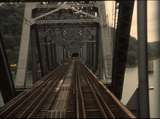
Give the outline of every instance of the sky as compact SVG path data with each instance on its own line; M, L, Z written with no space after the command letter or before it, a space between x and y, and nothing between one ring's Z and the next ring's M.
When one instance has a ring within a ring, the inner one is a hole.
M147 13L147 18L148 24L147 22L148 32L148 42L152 42L157 41L155 33L156 33L156 29L157 23L156 25L156 20L159 20L155 17L157 17L155 13L156 8L157 0L148 0ZM130 31L131 36L135 37L136 39L137 37L137 1L135 1L133 14L132 18L131 33ZM106 12L108 13L110 24L112 24L113 18L112 16L113 12L113 8L112 10L114 3L113 1L107 1L106 4Z
M147 5L147 27L148 33L147 31L148 37L148 42L153 42L158 40L156 37L156 26L157 26L156 22L158 19L157 20L157 15L155 14L156 12L156 7L157 1L155 0L148 0ZM134 7L133 15L132 20L131 32L130 34L136 38L137 38L137 2L135 2Z

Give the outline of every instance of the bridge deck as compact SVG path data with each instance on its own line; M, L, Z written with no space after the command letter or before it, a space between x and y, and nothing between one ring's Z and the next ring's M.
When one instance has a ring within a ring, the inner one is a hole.
M13 117L18 118L46 118L44 117L51 118L109 118L107 117L113 118L118 117L133 118L135 117L116 97L105 87L100 83L98 81L93 73L85 66L78 61L79 60L74 59L74 60L69 61L60 66L42 79L36 82L31 89L25 91L13 99L4 106L0 111L0 117L5 118L9 118Z

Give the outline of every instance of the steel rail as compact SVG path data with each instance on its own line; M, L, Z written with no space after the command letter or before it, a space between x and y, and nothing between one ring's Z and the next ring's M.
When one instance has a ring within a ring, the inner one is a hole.
M102 105L103 103L105 110L106 108L106 112L110 119L111 118L115 118L115 116L111 110L108 105L105 101L104 98L101 97L103 97L101 93L100 93L95 85L96 84L92 84L96 91L96 93L101 101L102 101Z
M16 107L19 103L20 102L22 101L23 102L26 97L29 97L31 90L29 91L25 91L21 94L19 95L9 102L4 106L4 110L0 112L0 118L1 116L2 115L8 111ZM37 81L32 89L32 91L35 91L39 89L43 84L43 82L38 81L38 83ZM61 68L63 67L59 67L57 68L46 76L41 79L41 81L46 79L49 80L49 76L50 78L53 74L54 76L54 73L56 73L56 71L60 68Z
M36 92L30 93L32 94L28 97L26 98L28 99L26 99L15 108L11 111L13 112L10 112L7 116L6 114L6 119L8 117L12 117L13 113L14 114L14 116L17 111L18 110L20 109L27 103L31 100L32 101L31 99L33 98L34 100L34 96L35 97L40 95L38 95L40 91L41 94L42 92L45 91L45 89L43 90L43 87L45 87L49 86L49 83L48 83L52 77L49 77L49 79L43 83L45 84L43 85L36 90ZM27 109L29 107L28 105ZM41 93L41 89L42 91ZM47 89L47 88L46 87L46 89ZM22 114L23 114L23 113L22 112Z
M27 115L27 118L31 118L39 109L40 111L40 106L44 104L44 101L48 98L49 94L53 94L51 93L54 89L54 92L56 88L59 83L60 80L63 79L64 75L65 77L66 70L62 71L64 72L60 71L57 75L56 73L56 76L53 77L58 80L55 81L54 79L51 83L52 83L51 86L48 87L49 90L45 91L46 93L43 95L42 96L44 97L40 98L40 100L33 110L32 111L32 112ZM53 100L50 101L54 101L56 97L56 94L60 91L58 91L54 93L55 94L51 96L53 96Z
M12 100L5 106L0 110L0 117L5 118L46 118L46 116L50 116L50 111L53 111L50 118L53 116L59 118L64 118L68 117L73 118L89 118L93 117L102 118L119 118L123 117L128 118L136 118L117 98L103 85L98 81L96 77L86 66L81 63L78 58L74 58L74 64L72 68L72 72L68 71L69 67L73 62L65 63L50 74L47 75L45 79L43 76L43 80L37 81L35 85L29 91L27 90L19 96ZM63 96L67 96L67 98L63 99ZM68 81L71 83L68 86ZM62 91L67 91L66 93ZM61 105L62 102L62 107Z
M78 86L78 80L77 82L78 78L77 80L78 77L77 70L75 75L76 83L76 87L75 85L76 91L76 118L80 118L79 104L79 92L78 89L79 91Z
M90 83L87 79L87 76L86 75L82 70L81 74L82 72L83 76L87 83L94 97L101 112L104 117L104 118L108 118L108 116L105 111L100 101L95 93L95 91L91 84Z
M75 78L76 82L76 114L77 116L75 117L80 118L86 118L86 112L84 102L84 97L83 96L81 87L80 82L80 75L78 71L78 67L76 64L75 68L76 66L75 70L76 74ZM82 113L82 117L81 115Z
M49 94L53 94L51 92L54 90L55 94L54 95L52 100L51 98L49 105L50 103L50 105L46 107L48 111L49 109L55 100L55 99L58 94L60 90L59 90L55 92L55 89L54 88L57 86L52 86L52 88L50 88L48 92L44 95L44 98L40 99L40 101L39 102L29 115L28 114L27 118L31 118L34 114L36 114L39 109L40 111L40 106L43 105L44 102L47 97L48 99ZM62 75L61 73L62 76L58 79L63 79L64 76L66 74ZM57 82L55 84L59 83L59 80L57 80ZM63 80L63 82L62 83L65 81ZM61 84L61 85L62 85L62 84Z
M72 76L74 66L74 62L70 62L70 65L67 71L66 70L66 75L64 77L64 81L62 85L60 86L58 86L60 91L53 106L51 108L51 114L52 112L55 114L51 115L51 118L64 118L65 116L65 112L68 110L66 110L68 98L69 98L70 89L72 81L73 75ZM53 116L55 117L52 117Z
M99 82L98 81L96 77L87 67L83 65L88 73L92 78L92 81L96 82L96 83L99 88L99 90L102 90L105 94L103 97L107 100L111 100L111 104L112 102L114 106L115 105L116 108L120 110L117 112L121 113L122 116L120 117L131 118L136 118L122 103L113 95L109 89ZM108 99L109 98L111 99Z
M86 111L84 103L84 96L83 95L81 85L82 87L81 82L82 78L79 72L78 72L80 69L78 69L80 67L77 67L77 68L78 71L77 71L78 75L78 80L77 78L78 82L77 81L78 85L79 91L81 101L81 105L82 107L81 106L82 110L82 114L83 114L82 118L86 118Z
M76 92L77 94L76 89L77 91L76 86L77 86L76 83L76 77L77 75L76 62L74 68L73 72L73 76L71 86L70 90L71 89L68 100L66 101L68 102L67 107L65 118L76 118Z
M105 110L106 108L106 112L110 119L111 118L115 118L115 115L113 113L104 99L102 93L100 93L99 89L95 86L95 82L90 81L90 85L91 83L93 87L95 91L95 92L99 98L99 99L102 103L102 105L104 108ZM91 76L90 78L89 75L87 79L90 80Z
M50 74L44 78L48 78L46 81L41 84L37 86L33 87L33 89L31 90L25 95L21 98L17 100L14 104L8 106L7 109L6 109L0 113L0 117L4 117L5 114L7 117L8 117L16 112L17 109L18 111L18 108L22 107L26 102L30 100L33 95L34 97L36 93L37 94L41 88L45 86L50 80L50 79L53 75L57 73L57 71L63 68L64 67L58 68L57 69L57 70L52 72L52 74ZM12 112L9 111L13 110L12 111ZM31 92L32 91L34 92Z
M99 91L98 86L97 88L95 84L96 82L91 81L91 79L92 77L88 75L87 70L86 73L85 72L87 79L85 80L88 80L92 86L95 91L95 92L99 99L102 104L102 105L104 108L105 110L106 108L106 112L110 119L111 118L115 118L115 115L113 113L104 99L102 93L100 93L100 89ZM86 69L82 66L84 65L81 65L81 69L84 69L81 71L84 71Z
M59 81L60 80L57 80L54 82L53 83L51 86L52 87L48 89L50 90L45 91L46 93L45 92L44 97L42 94L43 98L42 97L36 106L32 111L27 117L28 118L30 118L40 107L44 102L45 100L49 95L52 90L55 90L55 88L57 84ZM64 76L61 77L57 79L60 79Z
M62 74L61 75L57 75L57 77L55 77L54 81L50 82L49 84L45 86L45 89L38 95L39 96L35 98L33 102L32 100L32 103L28 106L27 107L19 117L22 118L26 117L26 115L33 116L31 115L35 113L35 111L37 111L40 106L44 101L47 97L49 95L50 91L54 90L55 87L60 80L62 78L60 78ZM32 106L36 106L34 107L34 108L30 114L29 113L32 108ZM38 103L37 104L36 103L37 101ZM36 105L37 106L34 105L36 104ZM52 88L49 88L50 87Z

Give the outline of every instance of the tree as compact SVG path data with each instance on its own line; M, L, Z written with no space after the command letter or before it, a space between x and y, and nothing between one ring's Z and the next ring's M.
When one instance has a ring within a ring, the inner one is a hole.
M6 50L8 58L10 64L15 63L17 63L18 57L18 51L20 42L21 30L23 18L24 8L24 3L20 3L16 2L18 3L5 3L1 4L0 9L0 32L2 33L4 40Z

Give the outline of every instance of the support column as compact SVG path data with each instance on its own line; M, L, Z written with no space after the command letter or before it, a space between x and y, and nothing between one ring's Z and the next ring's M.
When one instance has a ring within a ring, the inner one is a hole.
M149 99L150 103L150 118L159 118L160 116L160 105L157 104L159 104L160 96L160 76L159 78L160 70L160 58L159 58L153 61L154 68L152 69L154 69L154 73L155 77L150 79L149 78L150 85L154 87L154 90L150 90L149 92L151 93L149 93L150 101ZM148 40L152 40L153 38L154 42L160 42L160 2L159 0L155 0L153 1L147 1L148 5L146 6L148 6L147 10L150 11L147 13L148 17L147 15L149 21L148 22ZM160 50L158 46L156 46L156 49Z
M88 54L87 52L88 56L87 54L88 58L87 57L88 60L88 65L89 69L91 65L91 61L90 50L90 46L88 42L87 44L87 50Z
M2 40L1 32L0 34L0 88L4 102L5 103L6 103L12 99L15 95L15 89L14 84L12 79L11 70L10 72L8 61L5 50L4 49L3 38Z
M139 118L148 118L150 117L149 110L149 102L148 85L148 66L147 46L147 1L137 1L137 12L138 30L137 29L138 35L138 77L139 81L138 90L138 113Z
M87 52L86 43L84 44L82 50L83 48L83 54L84 64L86 64L87 60Z
M89 59L88 52L88 43L86 43L86 64L88 67L89 62L88 64Z
M55 63L54 58L54 53L53 55L54 51L54 47L52 46L54 46L52 40L50 42L50 49L51 53L50 51L51 57L51 66L53 70L54 66L54 61Z
M45 59L47 72L48 74L49 68L49 59L48 48L48 44L47 37L44 38L45 51L45 56L46 58Z
M124 81L125 71L127 61L127 57L128 47L130 35L131 24L133 12L134 5L134 1L132 0L128 0L124 1L119 1L119 8L118 21L116 33L116 37L114 47L113 61L112 70L112 90L115 95L118 99L121 99L122 95L123 85Z
M58 65L57 60L57 55L56 44L54 42L53 46L54 50L54 62L55 60L54 66Z
M36 51L36 40L34 36L36 36L34 34L34 30L35 29L31 28L31 49L32 63L32 80L34 84L38 78L37 76L37 72L38 68L37 70L37 64Z
M63 60L64 62L65 54L65 48L63 46Z
M51 40L48 40L48 53L49 65L49 70L53 69L52 68L52 64L51 55L52 52L51 51Z
M94 54L95 56L94 51L94 43L91 43L91 47L92 57L92 70L94 70Z
M98 39L98 43L97 41L98 45L97 46L98 49L97 53L97 57L98 59L97 60L98 64L97 62L98 75L100 76L98 76L101 81L103 78L103 71L104 67L103 63L104 65L103 56L102 43L102 41L101 36L102 38L101 34L101 30L102 30L100 26L100 23L98 26L98 37L97 35Z
M97 44L93 43L93 52L94 54L93 61L94 73L96 70L96 45Z
M106 80L107 82L111 80L112 79L110 79L107 77L109 73L108 74L108 70L110 67L108 65L108 56L112 54L111 50L112 48L110 44L110 41L111 39L106 38L110 35L105 31L107 30L106 27L107 24L106 19L107 18L106 15L105 2L103 1L104 2L99 2L99 9L100 25L99 24L100 28L99 27L100 31L100 37L101 35L100 40L101 40L100 43L100 48L102 49L100 49L102 53L102 61L101 59L103 67L102 72L103 74L102 79Z
M60 50L60 46L56 45L56 54L59 54L55 56L57 56L57 64L60 65L61 64L61 60L60 55L61 54Z
M35 3L26 3L25 6L24 16L23 25L21 39L21 41L19 53L18 65L16 78L15 83L16 88L24 88L26 75L28 59L29 46L30 38L30 24L32 23L30 23L32 12L32 8L34 4Z
M89 46L87 42L87 64L89 68L90 59L89 52Z
M39 66L40 64L41 76L43 77L45 73L44 70L45 70L44 67L42 57L41 47L40 42L39 36L39 32L36 25L33 27L35 32L34 31L35 35L36 39L35 37L36 41L36 43L38 55L39 63L40 63Z
M98 66L99 60L98 62L99 58L99 46L100 48L99 43L99 39L100 41L99 34L99 24L97 24L96 31L96 57L95 61L96 59L95 63L96 61L95 65L95 69L98 70Z

